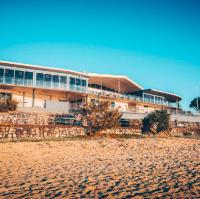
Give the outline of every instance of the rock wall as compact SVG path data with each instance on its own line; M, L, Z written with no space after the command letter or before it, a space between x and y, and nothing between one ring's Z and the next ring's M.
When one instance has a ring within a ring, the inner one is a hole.
M45 113L31 112L33 113L27 112L11 112L7 113L0 113L0 139L1 141L6 139L11 140L17 140L26 138L37 139L60 138L80 136L86 135L84 129L80 127L73 127L57 125L53 125L56 114ZM183 136L187 135L195 137L200 137L200 122L179 122L175 121L170 123L170 128L169 135L174 136ZM100 132L105 134L128 135L141 135L142 131L142 120L132 120L131 123L130 128L124 128L110 129Z
M17 112L12 112L0 113L0 124L20 124L37 125L47 125L51 124L53 120L55 117L55 115L47 113L41 113L37 112L33 113L27 112L21 112L15 111Z
M8 140L9 141L13 141L26 139L37 140L49 139L56 138L67 138L81 136L85 136L85 133L83 128L79 127L57 126L59 125L0 125L0 141Z
M174 122L170 122L170 135L173 136L186 136L199 137L200 135L200 122L180 122L176 121Z

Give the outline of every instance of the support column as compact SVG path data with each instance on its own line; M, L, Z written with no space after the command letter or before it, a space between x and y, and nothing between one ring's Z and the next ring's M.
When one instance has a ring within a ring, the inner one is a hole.
M24 108L25 102L25 92L23 92L23 94L22 105Z
M121 91L121 85L119 79L118 81L118 93L122 92Z
M32 107L36 106L35 105L35 89L33 89L32 96Z

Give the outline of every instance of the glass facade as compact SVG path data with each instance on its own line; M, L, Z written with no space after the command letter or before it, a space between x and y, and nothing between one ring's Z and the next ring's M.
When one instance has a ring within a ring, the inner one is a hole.
M23 85L24 75L24 71L22 71L16 70L15 73L15 84L19 85Z
M35 71L35 73L33 72L24 70L19 68L20 69L12 69L5 67L0 66L0 83L8 84L12 84L24 86L32 86L34 87L54 89L69 90L67 89L74 91L86 92L87 80L80 78L70 77L70 75L63 76L63 75L52 74L48 74L44 72L39 72ZM68 83L68 77L69 79L69 86Z
M24 78L24 86L32 86L33 84L33 72L27 72L26 70Z
M0 83L3 83L4 75L4 69L0 68Z
M60 88L66 90L67 88L67 77L63 76L60 76Z
M9 93L0 92L0 101L12 100L10 99L12 99L12 95L13 94Z
M5 69L5 83L8 84L13 84L14 82L14 70L9 69Z
M57 75L53 75L52 82L52 88L59 88L59 76Z

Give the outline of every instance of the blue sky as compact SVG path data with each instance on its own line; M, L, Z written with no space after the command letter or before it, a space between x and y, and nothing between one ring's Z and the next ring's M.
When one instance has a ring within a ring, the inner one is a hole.
M196 96L200 94L200 1L196 0L120 0L103 0L99 1L93 0L61 0L54 1L50 0L46 1L32 0L0 0L0 6L1 10L0 15L0 59L3 60L42 65L55 66L76 70L103 73L122 74L128 76L146 88L153 88L175 93L183 97L182 105L185 109L189 109L189 103Z

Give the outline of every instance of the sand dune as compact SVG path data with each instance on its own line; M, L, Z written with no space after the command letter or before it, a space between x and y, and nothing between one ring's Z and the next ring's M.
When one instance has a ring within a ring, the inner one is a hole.
M149 197L147 198L164 197L200 197L200 140L194 139L172 138L166 139L150 138L144 139L106 139L88 140L66 141L8 143L0 143L0 198L17 198L21 197L34 198L55 198L53 197L64 198L130 198L134 196L137 198Z

